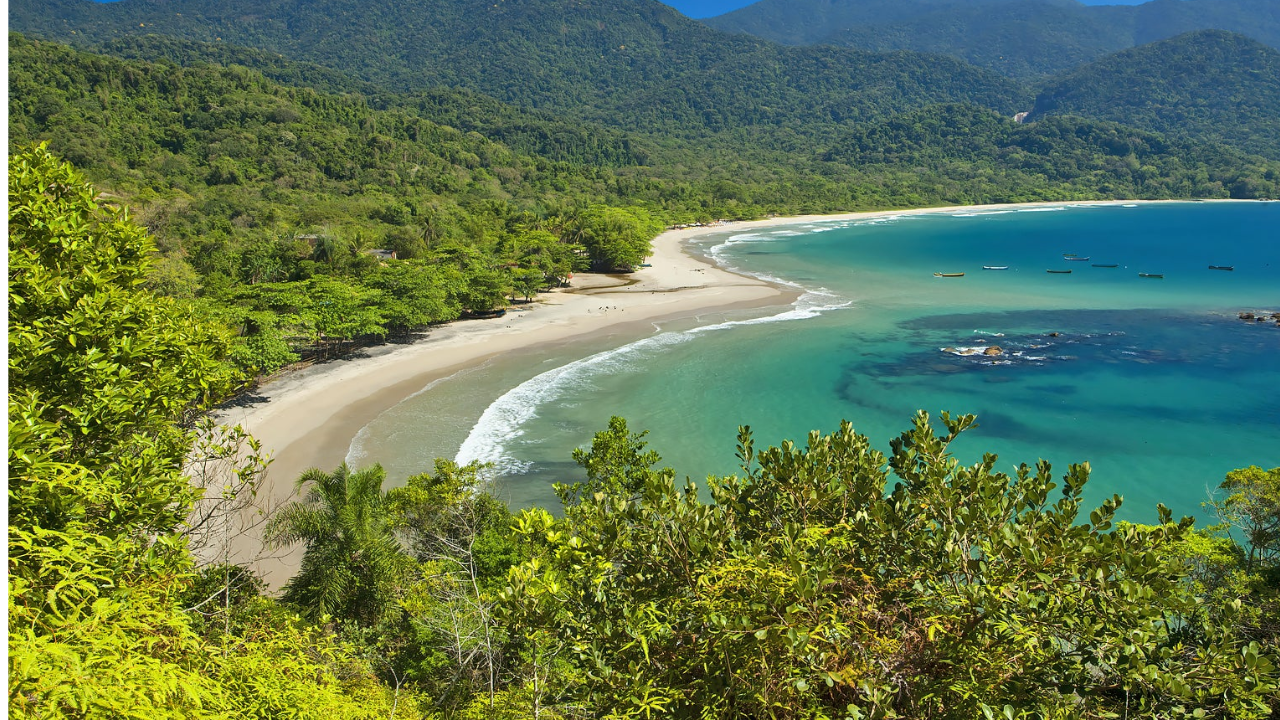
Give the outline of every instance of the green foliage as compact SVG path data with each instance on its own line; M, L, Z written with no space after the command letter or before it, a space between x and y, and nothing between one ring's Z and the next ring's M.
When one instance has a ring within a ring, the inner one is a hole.
M508 651L509 629L498 621L494 608L497 592L504 587L508 570L526 557L510 532L511 516L505 505L487 493L482 466L474 463L461 467L450 461L436 460L435 472L410 477L406 485L388 492L388 503L402 542L418 563L416 577L406 584L400 601L406 628L397 634L384 634L384 641L393 646L394 662L404 667L404 674L437 698L437 705L452 713L464 713L470 703L473 710L485 709L495 717L503 713L498 708L510 703L499 690L507 675L503 660Z
M591 261L592 268L598 271L629 271L637 267L651 252L650 240L663 228L660 224L641 209L627 209L596 206L583 211L573 222L569 231L572 238L584 247Z
M969 104L931 107L852 130L823 156L830 161L862 166L874 163L889 172L897 166L933 166L934 174L915 178L921 195L943 192L950 202L1006 202L1039 199L1080 199L1101 192L1127 198L1185 197L1223 197L1264 198L1280 196L1280 164L1258 158L1248 158L1221 147L1195 145L1119 125L1070 117L1049 117L1031 123L1016 123Z
M1031 117L1074 115L1121 123L1175 137L1219 142L1274 159L1280 158L1280 52L1241 35L1208 29L1111 55L1054 80L1040 92Z
M182 467L198 443L194 416L233 390L237 377L224 362L228 335L183 302L156 297L144 288L151 245L145 233L122 212L103 207L81 176L42 147L12 155L9 167L9 575L8 598L9 715L18 718L76 717L80 718L385 717L397 701L404 717L422 717L412 696L396 697L342 645L286 623L264 623L247 636L214 643L194 632L196 625L180 605L208 584L208 572L192 587L192 560L185 546L185 525L197 493ZM242 478L252 478L261 468L253 458L232 470ZM215 433L206 422L199 432Z
M1253 571L1280 564L1280 468L1265 470L1257 466L1231 471L1219 488L1229 494L1224 499L1214 504L1227 524L1239 528L1244 536L1242 546L1247 548L1245 558L1246 570Z
M1146 2L1130 7L1110 5L1103 7L1048 0L973 0L965 3L941 0L866 0L856 3L824 2L817 0L765 0L703 22L723 31L749 34L788 44L832 43L874 51L908 50L949 55L1015 77L1035 77L1061 72L1113 52L1197 30L1220 29L1247 34L1274 47L1280 47L1280 18L1270 0L1222 0L1187 2Z
M223 359L229 342L225 332L205 321L185 302L155 297L142 288L151 245L144 232L123 213L99 206L93 189L68 165L61 163L42 147L11 157L9 196L9 513L18 537L34 543L33 531L101 538L103 544L118 547L120 567L153 564L161 568L182 554L172 535L185 517L193 496L177 462L191 446L192 434L185 428L195 412L232 392L238 379ZM24 557L17 552L15 578L31 579ZM40 575L38 559L30 570Z
M469 89L524 107L545 108L611 126L666 134L702 136L727 129L760 126L811 127L868 118L930 103L968 100L1012 113L1026 100L1023 90L1001 77L957 61L906 54L881 56L830 47L786 48L753 39L716 32L653 0L554 0L536 3L497 3L475 0L364 3L337 14L322 6L274 1L263 4L186 0L159 13L144 4L29 8L19 1L12 12L13 29L65 41L100 42L153 33L200 41L225 41L335 68L395 91L415 91L442 85Z
M1219 488L1225 495L1208 504L1218 515L1223 524L1207 529L1185 552L1199 582L1198 587L1208 613L1226 618L1239 625L1244 634L1267 647L1275 647L1280 641L1280 468L1264 470L1256 465L1230 472ZM1273 710L1280 710L1280 701L1273 701Z
M1046 462L1010 475L994 472L995 456L963 468L948 454L948 446L975 418L942 416L946 435L937 435L923 413L884 456L846 424L834 436L811 435L806 450L787 443L757 454L745 428L738 439L745 475L708 479L712 503L701 502L692 484L676 485L674 472L648 469L658 459L616 419L579 458L591 478L585 486L559 489L567 509L563 521L537 509L518 516L515 527L539 552L512 573L506 601L514 626L545 632L543 648L583 672L572 700L607 709L613 716L892 717L1115 717L1111 713L1151 717L1262 717L1277 688L1274 661L1227 626L1201 621L1181 564L1166 557L1188 537L1191 521L1173 522L1164 509L1157 527L1111 526L1119 497L1081 517L1088 466L1072 466L1058 486Z
M285 586L282 598L312 620L334 616L349 619L364 625L375 624L394 609L394 588L408 568L391 530L391 522L382 485L386 473L378 465L353 473L343 464L331 474L312 468L297 479L297 490L307 492L302 500L288 505L272 516L266 531L267 543L278 548L305 542L306 550L299 571Z

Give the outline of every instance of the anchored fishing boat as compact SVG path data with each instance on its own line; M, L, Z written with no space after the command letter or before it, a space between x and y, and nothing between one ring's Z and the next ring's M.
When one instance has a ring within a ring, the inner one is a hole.
M1139 277L1144 278L1161 279L1165 278L1163 273L1143 273L1139 272Z
M996 271L1009 269L1009 266L983 266L983 270L996 270Z
M1099 268L1119 268L1118 264L1092 264L1092 267Z
M962 277L966 274L962 272L958 273L947 273L935 272L934 275L936 277Z
M1209 268L1211 270L1230 271L1234 271L1234 266L1224 266L1210 265Z
M1050 274L1070 274L1074 271L1068 269L1066 270L1059 270L1049 269L1045 271Z

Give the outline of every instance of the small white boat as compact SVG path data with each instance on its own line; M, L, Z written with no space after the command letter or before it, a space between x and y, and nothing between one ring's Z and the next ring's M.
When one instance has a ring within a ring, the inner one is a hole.
M1009 269L1009 266L983 266L983 270L1005 270Z

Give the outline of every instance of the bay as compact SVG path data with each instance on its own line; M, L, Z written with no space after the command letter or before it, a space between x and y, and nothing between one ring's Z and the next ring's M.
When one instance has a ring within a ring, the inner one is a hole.
M984 452L998 453L1002 471L1046 458L1060 475L1069 463L1088 461L1092 466L1091 502L1117 492L1126 498L1121 517L1149 522L1159 501L1181 514L1203 515L1200 505L1229 469L1252 464L1280 466L1280 326L1240 321L1240 310L1280 310L1280 203L1161 203L1157 204L1004 208L729 231L702 237L692 247L731 268L800 287L806 291L796 307L775 316L716 317L666 325L652 336L617 347L618 338L601 338L597 345L545 349L469 371L411 398L367 427L352 449L353 462L382 461L393 478L427 469L434 455L486 459L498 467L500 493L515 505L555 505L551 484L580 478L569 456L615 415L625 417L680 474L698 478L735 472L734 441L739 424L752 426L758 447L790 439L802 444L810 431L832 432L845 418L883 450L918 409L978 414L980 424L952 447L962 462L976 462ZM980 353L993 344L1002 348L999 357ZM1209 265L1234 266L1231 272L1209 270ZM938 278L935 273L965 273L964 277Z

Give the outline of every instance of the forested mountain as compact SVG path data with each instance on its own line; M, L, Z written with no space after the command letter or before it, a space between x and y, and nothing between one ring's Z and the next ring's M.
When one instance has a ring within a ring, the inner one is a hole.
M748 34L792 45L803 45L823 42L836 31L862 26L886 26L898 23L905 23L930 14L961 11L969 7L978 6L992 13L1010 11L1020 5L1049 5L1068 7L1076 5L1074 0L944 0L760 0L752 4L719 16L701 19L704 24L727 32Z
M977 106L955 104L926 108L885 121L858 126L826 152L824 159L870 170L878 166L884 175L915 173L923 195L952 192L951 202L1020 202L1045 192L1062 199L1080 198L1099 191L1121 197L1141 198L1203 196L1228 193L1237 198L1280 193L1280 163L1253 159L1221 147L1177 141L1122 125L1070 117L1051 117L1035 123L1018 124Z
M1133 45L1132 33L1104 16L1084 13L1069 5L1032 0L1021 2L984 2L941 7L909 19L887 24L853 24L816 42L879 51L921 49L963 59L973 64L1013 77L1028 78L1065 71L1101 56Z
M1253 153L1280 159L1280 52L1243 36L1222 31L1209 30L1191 33L1121 52L1085 66L1054 81L1040 93L1030 120L1057 115L1071 115L1110 120L1165 134L1224 142Z
M884 116L934 102L972 101L1009 115L1030 105L1026 92L998 75L953 60L908 53L883 55L838 48L786 48L767 41L717 32L653 0L548 0L492 3L485 0L343 2L339 0L299 3L282 0L179 0L168 2L133 0L102 4L81 0L18 0L10 5L12 28L35 36L98 44L128 35L159 34L195 40L246 45L335 68L395 90L419 90L443 85L473 89L526 108L545 108L628 129L694 136L746 126L782 126L806 133L825 125Z
M747 7L703 22L724 31L742 33L791 44L833 44L869 50L908 50L947 54L1014 77L1047 76L1126 48L1201 29L1221 29L1243 33L1273 47L1280 48L1280 5L1270 0L1154 0L1138 6L1085 6L1072 0L763 0Z
M207 43L157 35L127 36L104 44L98 49L104 54L129 60L166 61L185 67L241 65L259 71L265 77L287 86L310 88L327 94L360 94L374 110L398 109L419 112L438 124L469 132L474 131L521 151L553 159L599 166L645 165L647 151L636 143L636 138L599 125L568 121L553 112L520 109L476 92L440 86L411 94L395 93L342 72L313 63L286 59L279 54L226 43Z

